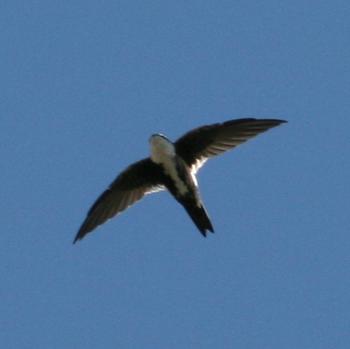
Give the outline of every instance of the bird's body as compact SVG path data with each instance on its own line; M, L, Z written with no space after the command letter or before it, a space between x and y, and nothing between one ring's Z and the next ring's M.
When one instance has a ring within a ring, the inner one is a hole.
M197 171L208 158L222 153L242 143L258 134L278 125L286 121L274 119L239 119L228 121L224 123L200 127L189 132L173 143L161 134L155 134L150 137L151 153L150 157L139 161L131 165L121 173L105 192L101 195L90 209L86 218L76 236L74 242L81 239L91 231L142 198L146 194L157 191L167 189L172 195L185 209L201 233L205 236L207 231L214 232L214 230L200 196L197 180L195 176Z
M212 232L214 231L211 223L200 197L198 186L194 171L192 171L182 158L176 152L175 146L164 136L155 134L150 138L151 150L151 160L159 166L163 176L163 181L166 188L180 204L184 207L199 230L205 237L207 229Z

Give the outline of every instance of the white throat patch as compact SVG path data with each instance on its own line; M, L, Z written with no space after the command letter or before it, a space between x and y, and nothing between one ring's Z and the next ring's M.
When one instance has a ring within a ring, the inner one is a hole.
M170 176L174 182L177 189L181 195L186 194L189 190L184 182L180 178L177 171L175 158L176 154L174 145L168 140L158 135L154 135L150 138L151 152L151 159L156 163L162 165L166 174Z
M159 135L154 135L150 138L151 152L151 158L154 162L159 164L162 163L168 159L175 156L175 148L173 144L171 142Z

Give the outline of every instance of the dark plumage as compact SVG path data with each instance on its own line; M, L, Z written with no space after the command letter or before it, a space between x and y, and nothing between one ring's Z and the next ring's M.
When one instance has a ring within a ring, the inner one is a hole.
M210 158L231 149L257 135L286 121L275 119L262 119L244 118L200 127L190 131L181 137L173 144L164 135L153 135L150 140L151 146L151 157L136 162L119 174L109 187L96 201L90 209L74 240L74 243L82 238L87 234L140 199L146 194L160 190L167 189L185 209L201 233L206 237L206 231L214 232L214 230L200 196L195 177L197 170Z

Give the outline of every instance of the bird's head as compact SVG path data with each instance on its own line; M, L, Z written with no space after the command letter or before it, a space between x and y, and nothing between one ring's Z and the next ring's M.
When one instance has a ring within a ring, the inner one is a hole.
M150 138L149 140L151 148L151 158L154 162L159 163L163 161L161 160L165 158L163 157L170 157L175 155L175 148L172 142L165 136L161 134L153 134Z

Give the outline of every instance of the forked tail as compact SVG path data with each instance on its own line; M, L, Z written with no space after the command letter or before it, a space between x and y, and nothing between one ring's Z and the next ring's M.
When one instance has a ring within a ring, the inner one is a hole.
M197 227L204 237L206 237L206 232L209 231L213 233L214 233L214 230L210 220L206 211L202 203L200 207L199 207L193 203L185 203L183 206L191 218L194 223Z

